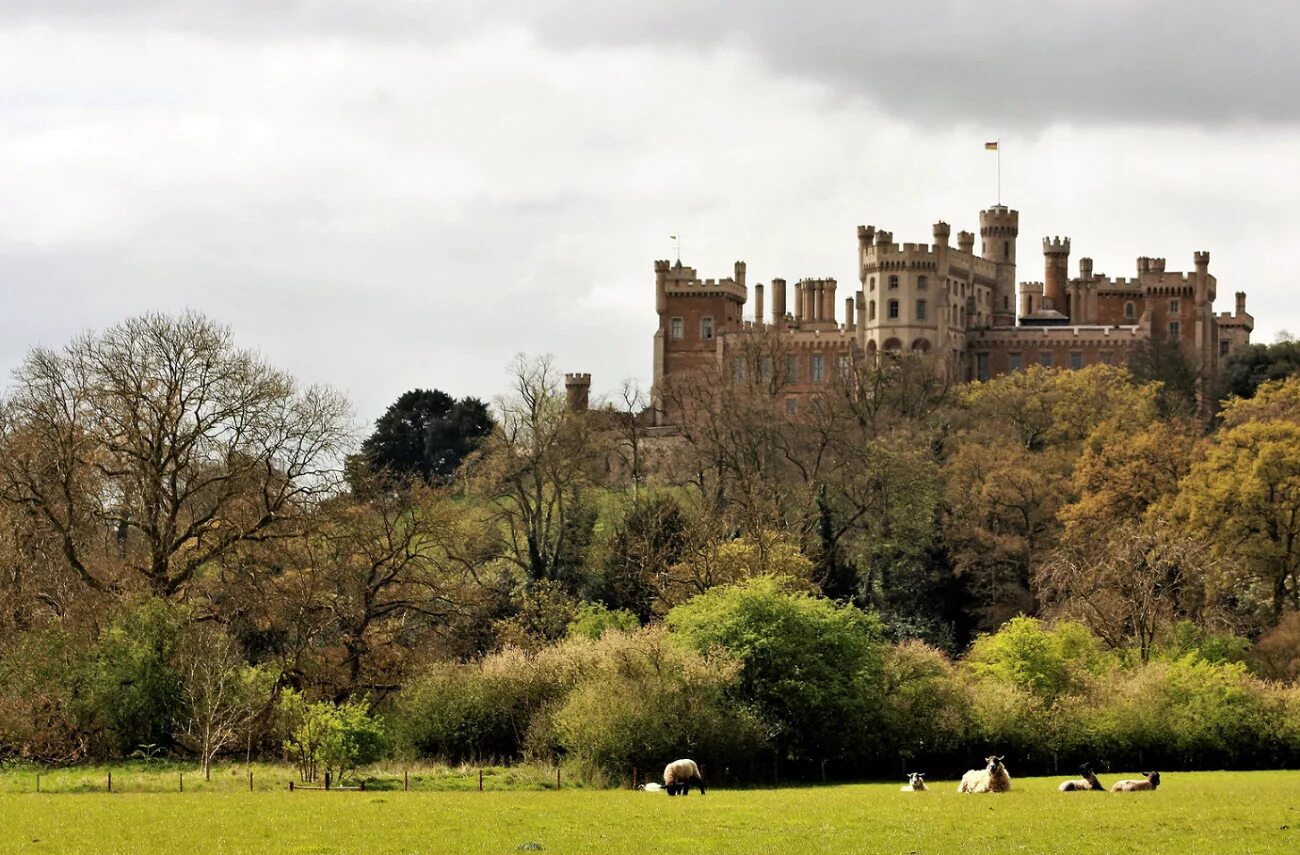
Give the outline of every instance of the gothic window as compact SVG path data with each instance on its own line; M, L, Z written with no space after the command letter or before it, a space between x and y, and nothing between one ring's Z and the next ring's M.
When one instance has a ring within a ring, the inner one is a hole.
M714 339L714 319L710 316L701 317L701 339L706 341Z
M875 277L869 277L868 284L868 291L874 291L875 285Z
M824 381L824 357L820 354L815 354L810 357L811 381L815 383L820 383Z
M684 336L684 323L682 317L674 317L670 319L670 340L682 340Z
M890 300L888 303L888 318L893 319L899 319L899 300Z
M868 320L874 320L876 317L876 303L874 300L870 300L868 306Z
M1133 302L1125 302L1124 315L1127 320L1132 320L1136 318L1135 305Z

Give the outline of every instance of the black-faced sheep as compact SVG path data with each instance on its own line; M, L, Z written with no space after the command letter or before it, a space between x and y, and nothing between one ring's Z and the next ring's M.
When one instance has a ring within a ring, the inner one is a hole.
M1011 787L1010 776L1002 762L1003 757L991 756L987 758L987 767L968 771L963 777L958 788L959 793L995 793L1008 792Z
M1088 763L1084 763L1080 768L1082 778L1062 782L1058 787L1058 791L1063 792L1090 791L1104 791L1105 787L1099 781Z
M701 795L706 794L699 768L693 760L687 759L681 759L666 765L664 772L664 785L668 795L673 796L678 794L688 795L692 783L698 787Z
M928 791L928 788L923 780L925 773L909 773L908 777L909 783L900 788L902 792L923 792Z
M1160 785L1160 773L1154 771L1149 773L1143 773L1144 779L1131 779L1118 781L1111 788L1111 792L1153 791Z

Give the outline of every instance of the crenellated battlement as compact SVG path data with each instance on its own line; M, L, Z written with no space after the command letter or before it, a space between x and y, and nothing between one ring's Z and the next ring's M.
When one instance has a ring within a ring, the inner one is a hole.
M592 375L589 373L565 373L564 377L566 386L573 385L590 385Z
M695 268L685 266L678 262L670 265L665 261L655 261L656 274L662 286L665 296L705 296L722 295L742 303L747 300L747 290L744 284L731 277L718 279L714 278L700 279ZM736 262L736 273L743 277L745 271L744 262Z
M1068 256L1070 252L1070 237L1044 237L1042 240L1043 251L1044 255L1063 255Z

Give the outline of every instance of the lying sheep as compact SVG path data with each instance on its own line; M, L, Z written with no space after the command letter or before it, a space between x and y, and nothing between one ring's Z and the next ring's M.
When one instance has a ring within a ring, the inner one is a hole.
M1089 763L1084 763L1080 768L1082 778L1062 782L1058 787L1058 791L1063 792L1088 791L1104 791L1105 787L1099 781L1092 770Z
M687 759L681 759L666 765L664 772L664 785L670 797L679 794L688 795L691 784L694 783L699 789L701 795L706 794L699 768L693 760Z
M1144 779L1131 779L1118 781L1111 788L1111 792L1153 791L1160 785L1160 773L1154 771L1149 773L1143 773Z
M638 789L647 792L651 792L655 793L663 791L664 787L657 783L651 782L639 786Z
M995 793L1008 792L1011 787L1010 776L1002 762L1003 757L989 756L987 760L987 766L983 769L970 770L963 777L958 788L958 793Z
M900 792L922 792L929 791L923 779L926 773L909 773L908 777L909 783L901 788Z

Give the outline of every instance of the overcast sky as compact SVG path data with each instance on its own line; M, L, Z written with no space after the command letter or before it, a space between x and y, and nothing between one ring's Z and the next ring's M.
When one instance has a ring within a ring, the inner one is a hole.
M671 234L682 235L682 260L707 277L728 276L734 259L746 259L751 282L827 275L856 287L856 225L892 228L898 241L929 242L934 219L975 231L978 211L996 200L996 159L982 143L1002 139L1002 201L1021 211L1020 280L1042 280L1041 236L1063 234L1104 273L1132 276L1137 255L1166 256L1170 270L1190 269L1193 250L1210 249L1223 311L1246 289L1259 342L1300 327L1300 307L1282 273L1300 232L1299 14L1291 4L1194 0L953 0L933 3L544 0L0 0L0 370L6 377L25 352L148 310L199 310L232 326L239 340L305 381L329 383L348 393L366 424L405 390L418 386L489 398L503 391L513 353L552 353L562 371L591 371L596 394L612 392L625 377L650 382L654 259L672 256Z

